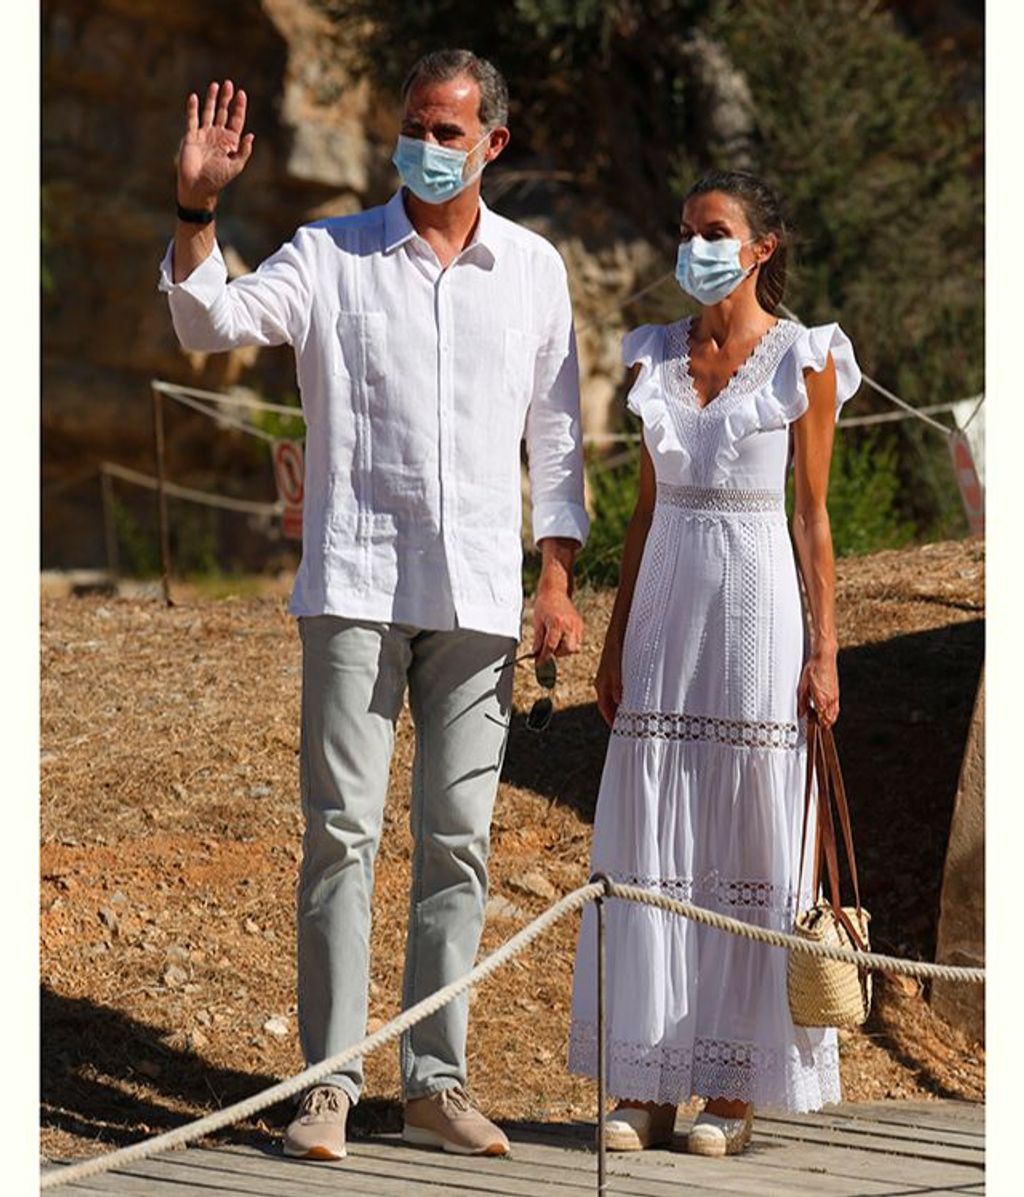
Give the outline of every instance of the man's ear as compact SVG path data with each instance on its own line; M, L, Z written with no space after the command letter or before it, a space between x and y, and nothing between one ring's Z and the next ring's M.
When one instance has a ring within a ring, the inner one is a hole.
M508 129L502 125L491 130L487 151L486 161L489 163L494 161L506 147L510 140L510 133Z

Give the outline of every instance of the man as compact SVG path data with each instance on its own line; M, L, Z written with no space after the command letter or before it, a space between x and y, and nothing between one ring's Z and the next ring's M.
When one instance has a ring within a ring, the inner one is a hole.
M586 537L576 353L564 265L546 240L492 213L480 200L480 174L508 144L506 84L494 66L460 49L429 54L414 67L403 90L403 122L393 160L404 185L385 206L306 226L253 273L229 284L213 228L219 192L246 167L254 137L244 132L246 96L229 81L209 86L202 109L191 94L178 164L178 224L161 272L176 331L186 349L217 352L244 345L293 344L307 430L303 553L290 608L298 617L303 651L301 785L306 824L298 897L299 1025L305 1059L317 1063L363 1037L366 1024L372 883L395 726L407 686L417 733L410 821L415 841L403 1004L411 1005L472 968L482 928L490 821L507 735L521 608L520 443L526 430L535 535L544 560L535 604L533 646L539 662L578 650L583 624L571 601L573 556ZM509 1141L465 1096L468 1001L463 997L417 1025L401 1042L406 1140L468 1154L506 1154ZM362 1064L354 1063L307 1092L285 1136L285 1153L318 1160L344 1157L346 1116L362 1089Z

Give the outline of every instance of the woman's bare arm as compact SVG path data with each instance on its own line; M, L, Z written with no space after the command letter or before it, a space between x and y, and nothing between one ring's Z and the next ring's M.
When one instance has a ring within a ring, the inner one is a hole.
M829 355L825 368L819 372L805 371L805 382L809 400L808 410L793 424L795 497L793 531L797 559L809 607L811 650L800 680L798 696L798 713L803 716L812 703L826 726L834 723L839 713L839 691L837 665L838 640L835 619L835 568L830 523L826 503L835 425L836 374L833 358Z
M638 574L653 514L656 494L656 480L654 466L646 447L641 444L640 482L637 502L626 533L620 569L619 585L604 643L600 665L595 682L599 709L606 722L611 725L622 696L621 666L622 648Z

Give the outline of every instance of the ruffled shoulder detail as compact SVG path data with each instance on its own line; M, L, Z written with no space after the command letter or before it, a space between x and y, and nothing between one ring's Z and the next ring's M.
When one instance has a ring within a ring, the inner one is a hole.
M669 325L650 324L638 327L627 334L623 341L623 362L628 365L640 364L640 371L627 397L627 408L642 419L644 430L644 442L654 462L659 477L683 477L691 461L690 449L685 446L678 426L674 423L665 389L664 363Z
M658 377L658 368L662 360L665 329L663 325L647 324L632 330L624 336L622 347L623 362L627 366L640 365L641 369L626 399L627 408L636 415L643 417L643 406L652 398L661 399Z
M835 416L838 420L841 408L858 390L862 377L850 340L836 322L812 327L801 326L794 343L779 363L769 387L777 420L776 427L790 424L805 413L809 405L804 375L805 368L819 373L826 368L828 356L831 352L835 366L836 376Z

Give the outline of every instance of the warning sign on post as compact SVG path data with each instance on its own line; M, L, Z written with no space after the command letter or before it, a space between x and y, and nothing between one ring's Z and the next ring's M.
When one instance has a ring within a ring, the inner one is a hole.
M282 522L282 533L286 538L302 540L304 481L303 441L280 440L273 443L272 454L277 492L283 505Z
M972 535L984 535L984 494L967 437L961 432L957 431L950 434L950 448L954 470L969 524L969 529Z

